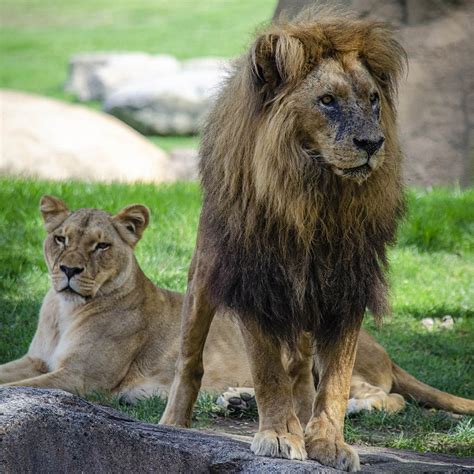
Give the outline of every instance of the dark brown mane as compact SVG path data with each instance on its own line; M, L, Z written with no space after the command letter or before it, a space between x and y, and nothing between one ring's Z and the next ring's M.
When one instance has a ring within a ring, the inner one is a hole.
M260 37L247 55L238 61L208 120L201 149L201 169L204 198L201 231L210 247L206 250L212 261L207 285L216 304L230 307L258 320L264 331L288 342L301 330L322 331L337 338L347 325L367 307L378 317L387 311L385 274L386 264L386 245L394 241L397 221L402 213L401 157L396 130L395 102L397 81L403 69L405 58L403 50L383 23L325 17L320 20L300 21L272 26ZM381 92L383 125L386 155L385 163L362 185L338 177L326 167L314 167L301 141L289 94L320 61L330 57L342 62L347 54L356 54L372 74ZM273 70L282 83L272 83L271 77L264 77L266 70ZM263 59L265 70L259 67Z

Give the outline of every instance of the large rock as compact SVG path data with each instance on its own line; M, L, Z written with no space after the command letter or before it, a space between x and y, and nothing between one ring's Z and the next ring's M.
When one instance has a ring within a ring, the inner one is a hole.
M103 110L117 117L144 134L171 135L187 135L199 133L204 118L212 104L213 99L224 76L224 71L212 69L186 70L174 75L134 82L110 94L104 103Z
M77 54L70 59L68 79L65 86L65 90L73 94L81 101L96 100L102 100L113 91L132 82L146 78L157 78L179 72L181 65L177 59L169 55L154 55L138 52L123 53L104 52L100 53L91 53Z
M142 53L92 53L76 55L71 59L69 77L65 88L81 100L102 100L105 111L119 118L139 131L146 134L171 135L186 135L198 133L204 116L212 103L212 99L224 77L229 61L222 58L208 57L192 59L180 62L173 57L164 55L154 56Z
M409 55L409 70L407 80L402 83L399 96L399 118L402 146L406 156L404 172L407 183L426 186L459 183L465 186L472 184L474 168L474 64L474 41L472 26L474 19L474 8L455 11L437 20L415 26L405 27L401 32L401 39Z
M83 107L28 94L10 91L0 91L1 111L1 127L0 174L58 180L73 179L112 182L110 181L133 182L156 182L171 181L180 178L172 169L167 155L139 134L118 120L105 114Z
M23 472L120 473L164 472L168 473L191 472L288 473L330 473L341 472L312 461L302 462L254 456L250 451L248 441L198 432L137 422L116 411L88 403L75 396L59 390L43 390L24 388L2 388L0 394L0 472L11 473ZM474 459L440 455L427 455L389 449L359 448L363 472L386 472L409 473L434 472L471 472L474 467Z

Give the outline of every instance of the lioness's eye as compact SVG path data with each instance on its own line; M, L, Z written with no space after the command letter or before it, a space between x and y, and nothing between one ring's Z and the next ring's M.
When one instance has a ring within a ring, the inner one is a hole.
M97 244L94 250L104 250L108 249L111 245L111 244L103 242L101 242Z
M329 106L327 105L331 105L335 103L335 99L334 96L327 94L320 98L320 102L324 105Z
M55 241L58 245L64 245L66 240L64 236L57 235L53 237Z

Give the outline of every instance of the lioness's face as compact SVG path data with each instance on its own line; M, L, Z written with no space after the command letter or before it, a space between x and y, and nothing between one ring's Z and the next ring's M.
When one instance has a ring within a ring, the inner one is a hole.
M368 178L372 171L378 168L384 160L384 136L380 122L381 107L380 96L375 82L368 71L359 60L347 58L342 62L331 59L324 60L306 78L295 94L299 118L304 131L303 146L309 150L312 159L327 164L337 175L360 182Z
M142 206L130 206L135 212L130 213L128 207L116 216L112 216L103 211L95 209L83 209L70 213L62 202L53 197L42 197L41 206L42 214L49 232L44 242L44 254L54 289L66 298L74 298L78 296L88 299L101 295L109 294L124 284L129 278L132 270L133 254L133 247L140 237L148 221L148 211ZM141 216L137 208L147 215Z

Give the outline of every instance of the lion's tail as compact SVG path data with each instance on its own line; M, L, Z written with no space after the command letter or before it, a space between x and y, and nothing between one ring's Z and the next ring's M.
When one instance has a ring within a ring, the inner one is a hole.
M393 380L392 392L398 393L408 398L412 398L420 403L431 407L462 414L474 414L474 401L463 398L441 391L421 382L404 370L392 362Z

